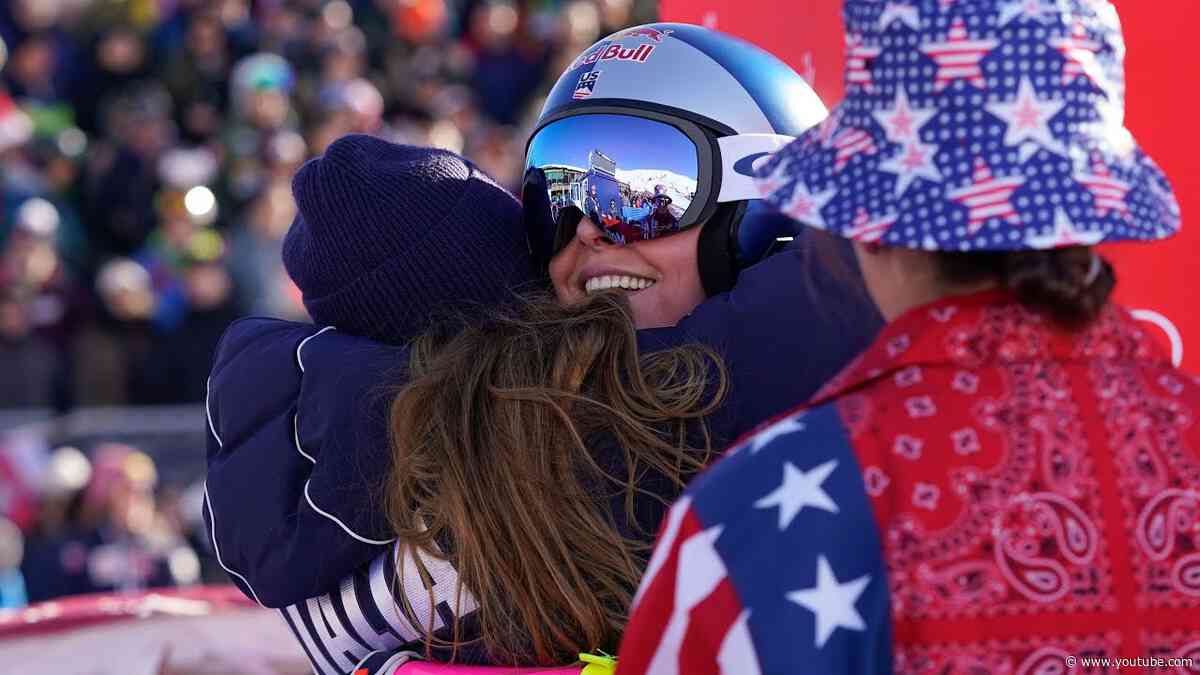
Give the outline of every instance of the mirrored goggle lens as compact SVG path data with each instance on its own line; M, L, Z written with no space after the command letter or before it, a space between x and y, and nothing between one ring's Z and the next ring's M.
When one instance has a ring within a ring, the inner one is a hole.
M612 241L625 244L673 234L694 224L702 204L693 205L699 172L698 147L684 132L664 122L616 114L591 114L565 118L542 127L530 141L526 165L527 177L534 168L544 175L545 199L525 197L526 205L539 204L550 211L541 219L553 230L544 237L555 242L555 251L571 239L564 232L565 214L578 223L578 211L602 229ZM535 185L542 190L540 181L525 186Z

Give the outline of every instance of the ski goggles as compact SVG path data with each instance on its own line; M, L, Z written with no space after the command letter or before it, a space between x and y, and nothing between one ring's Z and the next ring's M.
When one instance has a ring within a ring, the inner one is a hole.
M548 119L534 131L527 146L522 202L533 251L547 259L571 241L579 221L586 216L612 243L625 244L668 236L705 222L722 203L760 198L752 180L757 162L794 139L789 136L770 134L739 134L723 136L680 116L614 106L572 111Z

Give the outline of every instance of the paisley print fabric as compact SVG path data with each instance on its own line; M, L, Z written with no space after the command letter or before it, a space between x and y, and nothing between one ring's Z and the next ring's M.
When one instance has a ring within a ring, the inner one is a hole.
M1125 310L1111 306L1087 332L1068 333L995 292L946 300L914 311L889 325L877 343L820 393L815 403L836 406L853 444L882 537L894 622L895 667L898 673L1067 673L1064 657L1177 657L1200 653L1200 430L1194 418L1200 407L1200 384L1174 368Z

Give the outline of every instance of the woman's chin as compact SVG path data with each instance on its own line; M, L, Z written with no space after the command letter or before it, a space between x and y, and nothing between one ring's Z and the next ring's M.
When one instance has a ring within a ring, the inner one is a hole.
M637 292L627 293L635 327L639 329L659 328L674 326L687 314L671 311L670 305L663 302L663 296L657 287L651 287Z

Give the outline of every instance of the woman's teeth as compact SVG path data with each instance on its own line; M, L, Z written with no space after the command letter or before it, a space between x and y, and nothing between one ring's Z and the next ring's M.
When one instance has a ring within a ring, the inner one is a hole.
M585 284L585 290L589 294L604 290L617 288L634 291L641 290L653 285L655 281L650 279L633 276L607 275L589 279Z

